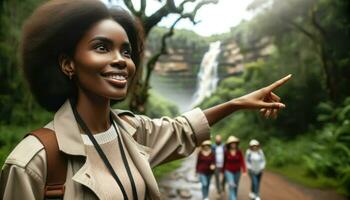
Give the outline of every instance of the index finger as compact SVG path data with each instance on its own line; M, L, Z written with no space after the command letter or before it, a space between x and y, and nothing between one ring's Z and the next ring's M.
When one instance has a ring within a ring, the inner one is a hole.
M268 89L268 90L272 91L284 84L293 76L290 74L289 75L273 83L267 87Z

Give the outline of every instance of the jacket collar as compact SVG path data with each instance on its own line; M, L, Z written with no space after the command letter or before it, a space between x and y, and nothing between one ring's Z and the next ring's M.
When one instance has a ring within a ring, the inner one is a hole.
M82 156L86 156L85 148L81 136L81 131L73 113L70 102L67 100L56 113L54 117L53 123L53 127L55 131L58 142L59 149L63 152L70 155ZM136 131L136 129L126 122L121 119L118 115L126 113L133 115L130 111L116 110L112 110L113 117L115 121L116 121L120 128L124 130L124 132L133 136Z

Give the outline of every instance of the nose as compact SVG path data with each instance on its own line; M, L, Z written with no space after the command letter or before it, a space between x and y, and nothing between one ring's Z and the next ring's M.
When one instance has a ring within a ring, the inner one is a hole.
M111 63L112 67L123 68L127 67L126 66L126 61L124 57L123 57L119 51L115 51L117 52L113 55L115 55Z

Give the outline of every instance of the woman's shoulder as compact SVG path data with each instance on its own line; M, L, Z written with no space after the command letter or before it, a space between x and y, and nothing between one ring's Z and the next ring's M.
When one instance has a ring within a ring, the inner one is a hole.
M113 111L116 115L122 119L130 125L135 128L139 126L140 126L140 119L141 119L146 116L144 116L138 115L133 113L132 111L119 109L113 109Z
M45 161L46 161L44 147L40 141L34 136L30 135L29 135L20 141L20 142L12 151L9 155L5 161L4 165L11 166L13 166L23 168L27 168L30 163L31 163L37 166L33 168L41 168Z
M35 136L29 135L22 140L14 149L9 155L6 160L2 168L0 176L0 193L6 193L11 196L22 197L30 195L35 195L31 192L38 192L44 187L46 178L46 153L43 146L40 142ZM24 186L27 190L20 194L15 194L16 188L24 188ZM35 190L30 189L32 188L36 188ZM0 199L2 195L0 194Z

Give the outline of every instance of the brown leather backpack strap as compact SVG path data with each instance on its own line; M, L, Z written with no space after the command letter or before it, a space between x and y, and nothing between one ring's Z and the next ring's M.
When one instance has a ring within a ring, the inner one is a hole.
M46 184L44 194L44 199L63 199L64 194L65 190L65 186L67 170L67 160L64 153L60 152L59 149L55 132L53 130L46 128L40 128L28 134L28 135L32 135L38 138L38 139L43 145L45 149L46 153L47 167L47 171Z

